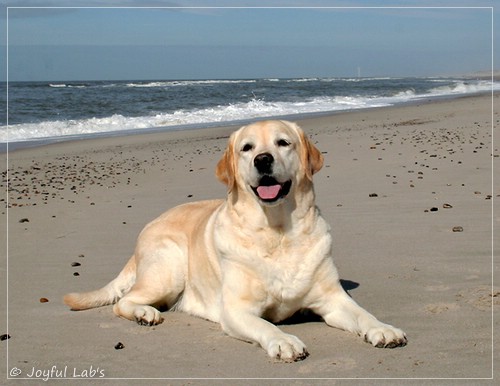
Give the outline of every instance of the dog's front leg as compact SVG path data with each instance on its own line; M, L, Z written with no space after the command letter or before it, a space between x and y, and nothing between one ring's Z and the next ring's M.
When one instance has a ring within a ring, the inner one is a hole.
M224 331L229 335L239 339L260 344L267 352L270 357L276 359L286 362L291 362L305 359L309 355L304 343L296 337L283 332L273 324L263 319L244 310L238 310L233 309L229 310L225 310L221 318L221 324Z
M225 294L220 321L223 329L228 335L246 341L257 343L265 350L271 358L277 359L286 362L291 362L305 359L309 355L304 343L295 336L282 332L278 327L260 317L262 313L259 307L254 303L246 301L232 294Z
M363 337L368 342L377 347L383 347L392 348L406 345L407 341L405 333L400 329L381 322L371 314L356 303L343 289L339 283L330 287L330 291L321 294L319 300L313 310L321 316L329 326L338 328L353 332Z

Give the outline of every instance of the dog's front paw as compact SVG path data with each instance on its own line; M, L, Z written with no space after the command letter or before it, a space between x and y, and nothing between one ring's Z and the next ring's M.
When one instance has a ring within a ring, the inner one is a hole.
M134 316L137 323L141 325L150 326L159 324L163 322L163 318L160 313L156 308L149 306L138 306L134 311Z
M302 342L296 337L292 335L287 334L283 334L270 340L267 349L268 355L273 358L285 362L292 362L297 361L304 360L309 354L303 342Z
M380 348L393 348L407 345L407 339L406 335L403 331L399 329L389 325L383 324L383 325L371 328L366 332L364 337L366 341L370 343L374 346Z

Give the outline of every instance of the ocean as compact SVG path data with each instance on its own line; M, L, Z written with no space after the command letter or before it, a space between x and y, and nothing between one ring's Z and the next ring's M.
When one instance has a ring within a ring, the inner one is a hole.
M111 135L162 130L179 130L237 124L268 117L283 117L294 119L310 115L394 105L428 99L466 95L500 90L500 83L483 80L448 78L299 78L295 79L191 80L48 82L13 82L0 84L0 98L9 108L0 112L0 143L52 142L89 136Z

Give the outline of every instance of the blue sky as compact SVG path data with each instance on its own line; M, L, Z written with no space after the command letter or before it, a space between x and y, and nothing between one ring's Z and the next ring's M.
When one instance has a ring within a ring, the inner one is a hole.
M357 76L359 70L362 76L420 76L451 75L492 70L492 53L495 63L500 63L498 53L492 51L492 38L500 41L497 30L492 32L492 17L499 24L499 10L490 8L496 2L487 0L381 1L309 1L301 0L279 1L208 1L118 0L114 1L80 0L4 0L0 23L0 37L4 47L7 41L6 26L8 8L8 75L10 81L60 80L181 79ZM6 80L7 58L0 63L1 80ZM253 5L275 6L279 8L226 8ZM27 8L32 7L96 7L107 6L114 8ZM181 7L186 5L205 8L135 8L140 7ZM311 8L332 6L344 8ZM300 8L280 8L287 6Z

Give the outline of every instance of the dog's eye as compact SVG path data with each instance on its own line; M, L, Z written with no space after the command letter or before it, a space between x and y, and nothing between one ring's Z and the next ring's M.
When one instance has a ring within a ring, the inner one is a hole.
M277 145L280 147L286 147L290 146L290 142L284 139L280 139L277 141Z
M247 152L253 149L253 145L249 143L248 143L244 145L241 149L242 152Z

